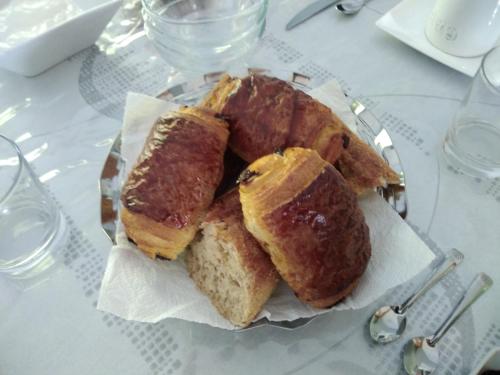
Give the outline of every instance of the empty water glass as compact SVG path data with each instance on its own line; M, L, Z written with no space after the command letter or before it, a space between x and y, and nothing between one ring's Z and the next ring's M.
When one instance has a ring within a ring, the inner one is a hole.
M0 135L0 271L14 277L28 277L39 273L55 263L55 253L65 244L65 220L53 199L47 193L32 170L18 147L12 140Z
M444 143L444 152L449 163L457 167L466 173L473 176L494 178L500 176L500 47L496 47L483 57L482 64L472 83L470 90L464 99L446 136Z
M166 61L179 70L185 72L205 72L221 70L243 57L253 50L264 31L268 0L142 0L143 7L142 11L146 34Z

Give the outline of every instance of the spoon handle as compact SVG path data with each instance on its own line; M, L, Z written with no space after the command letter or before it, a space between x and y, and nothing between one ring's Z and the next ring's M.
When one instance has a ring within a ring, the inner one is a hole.
M422 296L452 270L459 264L461 263L464 258L464 256L461 252L456 249L451 249L441 263L437 266L432 275L422 286L419 290L418 290L411 296L402 304L397 308L397 312L403 314Z
M427 339L429 345L433 346L436 345L449 329L472 304L485 292L492 286L493 282L491 278L484 273L479 273L471 283L469 287L448 317L438 329L434 335Z

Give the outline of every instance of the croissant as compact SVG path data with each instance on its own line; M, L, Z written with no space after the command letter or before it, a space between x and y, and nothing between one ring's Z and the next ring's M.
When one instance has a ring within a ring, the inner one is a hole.
M302 148L287 148L282 155L276 153L261 158L252 163L242 175L239 189L245 225L248 230L269 254L280 275L294 291L299 299L315 307L322 308L332 306L351 292L359 282L367 266L371 253L369 230L357 202L357 197L337 170L330 164L322 159L316 151Z
M251 75L241 79L225 75L204 99L200 105L215 111L228 121L230 129L229 145L233 151L247 162L251 162L278 149L289 147L302 147L315 149L322 158L338 168L352 189L360 195L377 187L399 182L399 177L377 154L374 150L348 129L346 125L326 106L299 90L294 90L292 86L282 80L261 75Z
M223 172L223 158L229 134L227 122L214 117L211 111L187 107L158 118L145 142L144 148L122 189L121 199L123 206L121 218L128 236L144 253L153 258L157 256L169 259L175 259L191 241L194 237L202 217L213 200L214 193L221 180Z
M191 277L197 285L210 299L219 312L227 319L237 326L246 326L255 318L271 295L277 284L279 276L274 266L259 244L245 228L237 188L220 197L214 202L201 225L202 231L190 245L186 257L186 264Z

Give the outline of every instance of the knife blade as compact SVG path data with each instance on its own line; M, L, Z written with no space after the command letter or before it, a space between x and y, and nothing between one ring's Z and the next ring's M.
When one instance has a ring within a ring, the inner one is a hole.
M330 7L338 3L341 0L318 0L308 6L298 13L288 22L286 26L286 30L290 30L300 24L317 14Z

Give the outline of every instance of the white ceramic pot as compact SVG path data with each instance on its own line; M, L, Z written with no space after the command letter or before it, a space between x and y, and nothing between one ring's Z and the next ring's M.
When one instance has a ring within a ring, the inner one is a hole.
M500 35L500 0L437 0L432 12L426 24L425 31L428 40L436 47L445 52L456 56L467 57L479 56L485 53L495 45Z

